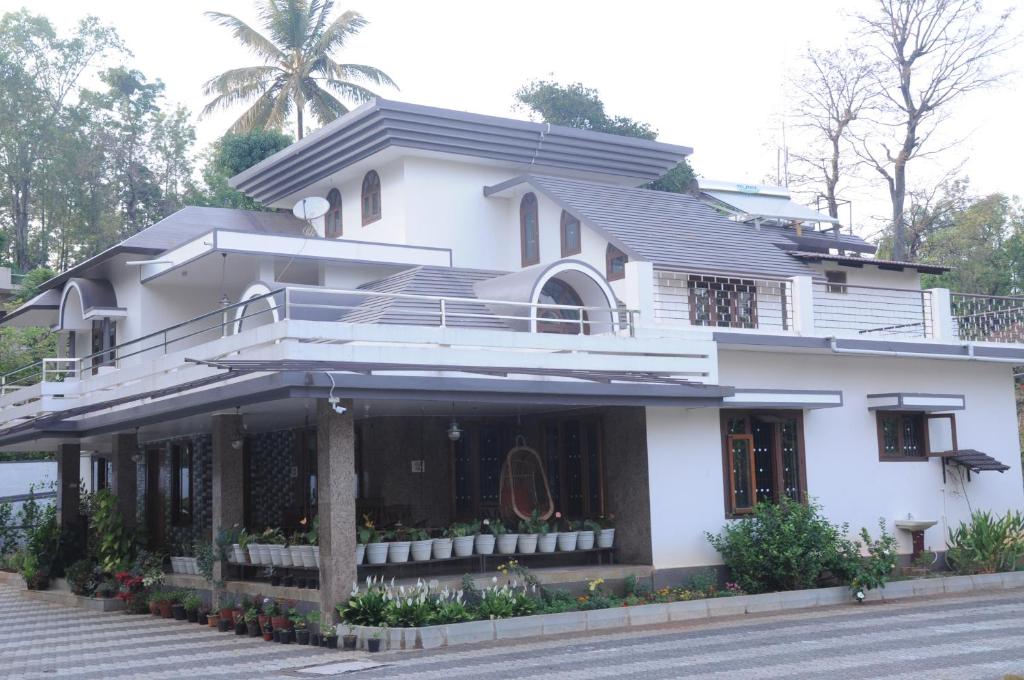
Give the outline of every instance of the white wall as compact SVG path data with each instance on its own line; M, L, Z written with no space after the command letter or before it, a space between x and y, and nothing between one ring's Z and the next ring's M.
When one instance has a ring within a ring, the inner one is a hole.
M893 522L912 513L916 519L939 521L926 532L925 544L935 550L944 550L947 529L969 518L970 507L1001 512L1024 509L1024 497L1011 366L1004 364L914 359L725 351L719 353L720 384L749 388L843 389L844 407L806 411L804 418L806 473L809 494L820 502L833 522L848 522L853 533L863 526L876 533L879 516L897 537L903 554L911 551L910 535L895 529ZM718 532L725 523L719 414L717 409L648 409L648 434L654 561L658 568L704 565L721 561L702 536L704 531ZM983 450L1011 467L1010 471L972 474L970 483L953 472L943 485L941 464L935 459L919 462L879 462L875 415L867 409L866 394L892 392L965 393L968 407L956 415L959 447Z

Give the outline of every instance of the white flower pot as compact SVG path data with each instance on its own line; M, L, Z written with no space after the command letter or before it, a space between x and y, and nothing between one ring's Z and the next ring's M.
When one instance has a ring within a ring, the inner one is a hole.
M300 546L301 565L306 568L312 569L317 567L316 557L314 547L310 545Z
M453 549L456 557L466 557L472 555L475 542L475 536L462 536L453 538Z
M377 565L386 563L388 555L388 543L379 542L377 543L370 543L366 545L366 559L369 564Z
M572 551L576 549L577 540L579 532L572 531L574 532L560 532L558 535L558 551Z
M311 546L315 565L314 566L319 570L321 566L320 551L320 546Z
M259 548L257 544L249 544L247 547L249 562L254 565L258 565L261 564L261 556Z
M611 548L614 542L615 528L608 528L601 530L597 537L596 542L598 548Z
M302 548L305 546L291 546L288 548L292 565L297 566L304 566L302 555Z
M535 553L538 545L538 534L520 534L518 537L518 541L517 548L519 553Z
M363 564L366 550L366 544L357 544L356 553L356 564L359 565Z
M496 537L496 544L498 553L506 555L515 553L519 537L519 534L504 534Z
M188 559L188 573L195 575L199 575L199 570L197 560L194 556Z
M414 561L425 561L431 559L433 539L427 539L425 540L415 541L411 543L411 556Z
M493 554L495 546L495 536L491 534L478 534L475 538L475 550L477 554L481 554L488 555Z
M559 535L558 532L551 532L549 533L540 535L538 539L538 551L542 553L551 553L555 551L557 544L557 540Z
M282 555L282 550L283 546L274 544L269 546L270 562L272 566L283 566Z
M180 558L175 556L170 556L171 566L171 573L176 574L180 572L180 568L179 564Z
M440 538L438 539L434 539L432 545L432 557L435 559L448 559L452 556L453 542L452 538Z
M272 549L271 551L272 546L269 544L260 544L261 564L267 566L272 565Z
M394 563L403 563L408 562L411 543L407 541L396 541L388 544L388 550L387 557L389 562Z
M593 531L587 530L589 531L582 531L578 532L576 548L578 550L591 550L594 546L595 536Z
M232 544L232 560L236 563L245 564L248 560L246 551L238 544Z

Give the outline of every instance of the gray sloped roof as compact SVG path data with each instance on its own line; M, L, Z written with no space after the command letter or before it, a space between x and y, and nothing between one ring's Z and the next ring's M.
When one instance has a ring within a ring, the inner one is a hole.
M652 262L655 267L688 272L780 278L800 275L821 276L776 245L775 238L767 233L728 219L692 195L617 186L573 179L528 175L485 189L485 194L493 194L518 184L529 184L585 223L597 230L633 259Z
M421 266L408 269L380 280L361 285L360 290L386 293L467 298L477 298L474 288L476 282L499 276L505 272ZM438 326L441 320L438 301L425 299L397 298L368 296L359 304L358 308L345 315L343 321L357 323L392 324ZM504 321L494 317L493 313L484 303L447 303L446 308L446 320L448 326L499 329L508 329Z
M120 243L76 265L43 284L41 290L52 288L62 284L71 278L85 273L92 267L121 253L147 254L155 255L184 244L214 229L228 230L270 234L301 235L305 224L289 213L275 212L261 212L237 209L190 206L183 208L124 240Z

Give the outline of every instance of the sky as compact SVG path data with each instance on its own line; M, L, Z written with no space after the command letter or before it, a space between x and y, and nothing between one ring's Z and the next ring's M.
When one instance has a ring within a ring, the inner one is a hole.
M658 130L660 140L694 147L692 163L702 178L759 183L775 176L783 120L788 109L785 84L807 47L837 47L852 39L855 27L852 13L871 6L870 0L777 0L773 2L738 0L612 3L593 0L519 0L514 3L463 1L352 0L335 8L357 10L371 22L338 59L380 67L396 81L401 90L380 89L381 97L493 115L526 118L526 112L512 110L516 89L536 78L583 83L598 90L609 112L647 122ZM133 54L131 63L150 77L164 80L168 100L192 110L200 149L222 134L241 110L197 119L206 100L201 91L202 82L226 69L258 63L228 32L202 15L209 10L232 13L254 25L258 23L253 0L176 0L172 2L141 2L137 0L53 0L26 4L66 31L87 11L117 28ZM1024 180L1024 136L1018 131L1024 97L1018 77L1012 76L995 88L970 95L953 109L944 139L966 139L961 145L912 169L911 183L929 184L960 163L975 192L1019 194ZM865 178L844 193L852 202L855 231L870 236L889 206L885 187L866 171ZM1024 55L1020 46L994 65L999 70L1012 70ZM0 0L0 11L19 10L26 2ZM1012 17L1012 30L1021 31L1021 16ZM986 0L986 13L1005 8Z

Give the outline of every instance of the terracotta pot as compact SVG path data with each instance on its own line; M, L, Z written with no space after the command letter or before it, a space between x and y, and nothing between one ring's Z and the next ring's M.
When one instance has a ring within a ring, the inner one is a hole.
M271 621L273 629L278 630L289 630L291 627L291 622L287 616L280 615L272 617Z
M270 617L266 615L261 613L262 614L258 614L257 620L261 630L265 628L270 621Z
M156 616L160 616L160 611L158 603L154 602L149 602L149 610L152 615Z
M172 618L173 614L172 609L172 603L168 601L169 602L162 602L158 603L159 608L160 612L160 616L167 619Z
M263 639L264 641L269 642L273 641L274 635L272 631L264 631L263 635Z
M219 618L226 620L233 621L235 609L231 608L221 608L219 611Z
M207 616L207 622L209 627L214 628L218 627L218 623L220 619L219 615L215 613L209 613Z

